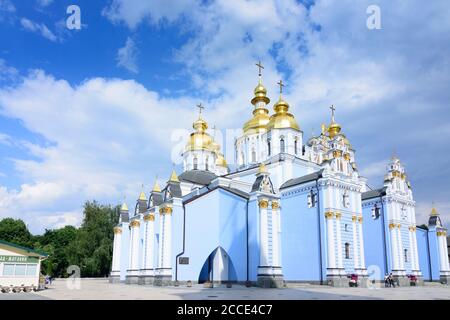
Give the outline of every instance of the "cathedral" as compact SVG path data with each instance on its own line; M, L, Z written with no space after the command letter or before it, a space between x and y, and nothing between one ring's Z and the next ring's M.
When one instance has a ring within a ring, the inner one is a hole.
M321 133L306 140L299 124L282 95L283 83L279 82L280 94L271 111L269 98L261 76L262 64L257 64L259 68L259 80L251 100L252 110L248 109L250 119L243 124L243 134L235 139L234 148L236 168L231 171L218 143L208 130L208 124L201 109L182 155L184 172L173 172L167 182L160 186L157 180L149 195L142 191L131 211L125 202L121 207L118 225L114 229L113 257L110 281L160 286L202 283L236 283L264 287L282 287L291 282L304 282L348 287L355 276L362 287L376 281L383 281L386 275L391 273L399 285L410 285L413 278L418 285L426 281L450 282L450 276L446 231L436 209L431 210L427 224L416 226L415 205L412 189L404 167L396 156L391 159L380 188L372 189L358 172L355 150L335 117L335 108L331 107L332 115L328 125L322 125Z

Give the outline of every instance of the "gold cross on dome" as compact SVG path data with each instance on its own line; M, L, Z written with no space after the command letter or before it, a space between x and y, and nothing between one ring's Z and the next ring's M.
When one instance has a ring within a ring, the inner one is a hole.
M199 114L201 115L202 114L202 110L205 108L200 102L197 106L197 107L199 110Z
M262 73L262 69L264 69L264 67L261 63L261 61L257 62L259 63L256 63L257 68L258 67L259 71L259 75L261 78Z
M285 85L281 79L279 82L276 83L280 86L280 94L282 94L283 88Z
M334 105L333 104L330 108L332 112L332 121L334 122L335 111L336 109Z

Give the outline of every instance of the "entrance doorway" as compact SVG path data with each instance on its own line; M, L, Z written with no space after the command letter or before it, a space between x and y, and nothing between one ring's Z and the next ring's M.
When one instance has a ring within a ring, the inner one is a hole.
M228 253L224 249L219 246L209 255L204 264L202 268L200 273L198 282L201 284L207 281L216 282L221 282L236 281L236 273L230 259Z

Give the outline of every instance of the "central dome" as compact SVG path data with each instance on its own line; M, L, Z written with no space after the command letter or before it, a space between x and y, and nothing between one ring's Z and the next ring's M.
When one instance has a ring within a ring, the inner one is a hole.
M212 143L212 139L210 135L206 131L208 125L206 121L200 116L197 121L193 122L193 127L196 131L190 134L189 140L186 146L186 151L206 150L210 149Z

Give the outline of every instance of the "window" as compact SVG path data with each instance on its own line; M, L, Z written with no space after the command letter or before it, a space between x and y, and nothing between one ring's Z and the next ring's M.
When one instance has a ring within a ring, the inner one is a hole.
M254 149L252 149L252 161L253 163L256 162L256 153Z
M380 208L378 208L376 204L375 204L373 208L372 209L372 218L375 220L379 218L380 214Z
M342 197L342 204L344 208L345 208L349 207L350 203L349 202L349 194L348 196L347 192L345 192Z
M13 264L5 264L3 270L3 275L6 276L10 276L14 275L14 269L15 265Z
M345 259L350 259L350 245L349 243L345 243Z
M295 138L294 143L294 149L295 149L294 151L297 156L298 152L298 140L299 139Z
M404 249L404 262L408 262L408 249Z
M311 189L311 192L309 193L307 197L308 207L310 208L315 207L316 201L316 195Z
M344 228L345 232L348 232L349 231L348 226L349 228L348 224L345 224Z
M280 151L281 153L285 153L285 142L284 137L281 137L280 140Z
M267 141L268 149L268 156L272 155L271 154L271 141L269 140Z
M26 273L26 265L24 264L16 264L15 269L15 275L18 276L24 276Z
M206 158L205 166L205 170L208 171L209 169L209 157Z
M31 264L27 265L27 270L26 274L29 276L33 276L36 275L37 269L37 265L35 264Z
M198 160L196 156L193 160L193 169L196 170L198 169Z

